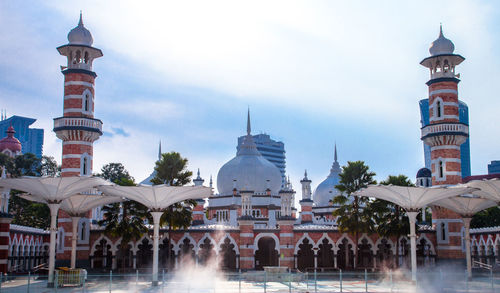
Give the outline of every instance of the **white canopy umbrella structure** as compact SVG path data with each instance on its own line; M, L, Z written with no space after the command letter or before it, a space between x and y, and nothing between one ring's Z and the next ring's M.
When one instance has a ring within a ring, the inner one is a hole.
M105 196L97 194L76 194L62 201L59 209L65 211L72 219L72 240L71 263L71 267L73 270L76 266L76 251L77 235L78 233L77 228L79 220L85 213L94 208L100 206L112 203L123 201L123 198L112 196ZM37 196L32 196L28 194L18 195L25 199L42 203L46 203L41 199Z
M159 230L160 218L167 207L177 202L189 199L200 199L208 197L211 195L211 189L203 186L174 186L160 185L150 186L146 185L134 186L104 186L98 187L102 192L109 195L118 196L122 196L140 203L149 208L153 218L154 231L153 240L153 285L158 285L158 258Z
M388 201L400 206L406 210L409 218L410 224L411 261L412 280L416 281L417 268L416 253L416 218L420 209L435 201L464 194L476 190L475 188L461 187L432 187L428 188L424 187L415 187L386 185L371 185L366 188L359 191L356 195L381 199Z
M453 197L440 200L433 203L433 204L453 211L458 214L462 216L462 221L464 222L465 230L466 257L467 271L469 278L472 276L471 269L471 262L470 239L470 224L472 216L477 213L483 210L497 205L496 202L484 198L465 196L461 196L457 197Z
M60 209L68 213L68 214L72 219L72 240L71 263L71 268L76 268L76 248L78 232L77 231L78 223L81 217L87 212L99 206L113 203L123 201L123 199L119 197L112 196L108 196L93 194L76 194L64 200L61 204Z
M498 204L500 204L500 179L494 178L495 179L483 180L473 180L463 185L479 189L471 193L481 197L490 199L490 200L494 201Z
M31 194L23 198L30 200L45 203L49 206L51 215L50 234L49 267L48 286L52 287L54 283L55 253L55 244L57 228L57 215L62 201L71 196L88 190L98 186L110 183L99 177L83 177L75 176L73 177L28 177L1 179L0 186L22 191Z

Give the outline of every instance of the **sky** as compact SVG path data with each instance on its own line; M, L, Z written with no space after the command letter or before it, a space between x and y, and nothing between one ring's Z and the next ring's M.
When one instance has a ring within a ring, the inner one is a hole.
M67 43L67 33L78 24L79 12L83 10L83 22L93 35L95 47L102 49L104 56L94 61L96 78L95 117L103 121L104 134L94 145L94 173L108 162L122 162L138 183L151 174L157 157L159 140L164 152L177 151L189 159L189 170L200 169L203 179L215 178L221 166L236 155L237 137L246 133L246 112L250 107L253 133L266 133L285 144L288 173L296 190L300 190L300 181L306 168L314 189L327 176L333 161L333 144L337 144L340 164L345 165L348 161L363 160L381 181L389 175L404 174L413 180L418 169L424 166L418 101L427 97L428 70L418 63L429 54L428 47L438 36L440 22L446 37L455 43L455 52L467 58L457 69L461 76L458 97L469 105L472 174L486 174L489 161L500 159L499 110L498 83L500 79L499 34L500 4L494 1L219 1L0 1L0 108L7 110L7 114L37 118L34 127L45 128L44 154L61 160L61 143L52 131L54 118L62 116L63 96L63 77L59 68L67 61L55 48Z

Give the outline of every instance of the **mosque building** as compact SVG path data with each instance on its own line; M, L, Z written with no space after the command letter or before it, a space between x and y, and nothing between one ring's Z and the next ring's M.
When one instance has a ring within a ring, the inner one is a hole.
M331 212L336 208L331 199L340 193L335 187L339 182L340 165L335 144L332 166L328 175L312 192L312 182L305 171L301 184L300 213L294 207L296 193L288 179L284 182L281 170L260 153L252 135L250 112L248 112L246 133L243 137L234 157L220 167L217 177L217 193L209 197L207 203L200 199L193 211L193 220L190 227L169 233L165 227L160 230L159 268L176 268L182 265L182 258L192 258L196 264L203 264L214 256L222 268L228 270L246 270L261 269L266 266L280 266L303 271L315 269L381 269L409 263L409 239L405 234L398 239L363 233L358 240L358 262L354 264L354 235L340 232ZM61 69L64 76L64 116L54 119L54 130L63 143L61 176L88 176L92 175L93 144L102 134L102 122L94 117L95 95L94 85L97 74L91 70L94 59L104 56L100 50L93 47L93 38L80 17L79 23L68 35L69 43L58 48L59 53L67 57L67 65ZM461 183L462 179L460 165L460 146L468 137L468 126L458 120L458 79L455 69L465 58L454 53L454 44L445 38L441 30L438 39L432 43L430 50L431 55L420 63L430 69L431 79L426 83L429 87L429 124L422 128L422 141L431 148L431 168L418 170L417 184L424 186ZM121 239L105 233L103 229L92 222L100 217L99 212L95 210L82 218L77 230L77 266L95 270L118 269L125 261L125 267L136 269L151 269L153 240L149 232L136 241L121 244ZM444 209L433 210L433 226L422 225L418 231L417 248L418 263L422 266L433 266L438 259L460 257L463 252L460 224L456 215ZM18 271L21 260L24 265L21 270L31 268L46 256L47 234L29 227L15 227L11 225L9 239L0 239L9 243L5 270ZM71 239L71 219L61 211L58 218L57 265L68 265ZM18 155L21 149L10 128L6 138L0 141L0 152ZM500 245L500 229L487 231L493 240L497 252ZM198 171L193 185L203 185L205 181ZM27 235L38 235L27 242L14 240ZM38 241L37 248L30 249L30 241ZM484 236L473 236L478 244ZM125 251L119 248L126 244ZM30 251L35 253L32 260Z

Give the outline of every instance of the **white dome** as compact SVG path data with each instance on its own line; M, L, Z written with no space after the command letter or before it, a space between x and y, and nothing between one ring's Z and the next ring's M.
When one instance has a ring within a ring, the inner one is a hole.
M248 116L247 136L244 139L236 156L220 168L217 178L217 187L220 195L226 195L232 194L234 187L238 190L247 190L259 193L263 193L269 188L272 194L278 193L281 187L282 178L280 170L272 163L263 157L257 149L250 132L250 121Z
M77 45L81 45L92 46L93 42L93 38L89 30L86 29L83 24L82 18L82 14L80 12L80 19L77 27L73 28L68 34L68 40L70 44Z
M437 39L433 42L432 43L429 49L431 56L441 55L446 54L453 54L455 48L453 42L450 40L444 37L442 30L442 27L440 27L440 33L438 39Z
M329 206L329 201L333 199L333 198L341 193L334 187L339 184L339 179L340 181L339 174L341 173L341 169L339 164L337 160L337 151L335 146L334 162L329 174L325 180L318 185L313 194L313 201L316 207L320 207Z

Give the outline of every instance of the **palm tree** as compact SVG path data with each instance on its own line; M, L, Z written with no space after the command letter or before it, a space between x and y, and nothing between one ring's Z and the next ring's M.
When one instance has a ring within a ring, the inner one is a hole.
M123 271L125 268L125 261L128 244L131 240L139 240L144 234L148 232L148 228L146 225L147 220L151 221L149 212L147 207L137 202L130 200L119 203L115 203L103 206L103 219L98 222L99 226L104 226L104 231L117 238L121 237L120 254L122 257L121 261ZM102 166L101 173L97 175L111 181L116 184L123 186L136 186L134 180L125 169L121 163L112 163Z
M396 266L398 266L399 260L399 239L401 235L408 235L410 231L409 221L405 210L391 202L383 200L377 199L368 205L368 209L373 215L376 226L376 230L379 235L385 237L396 237ZM409 186L415 186L405 175L400 175L396 176L390 175L385 181L379 182L384 185Z
M163 153L160 160L156 162L155 172L155 176L151 181L154 185L161 184L166 184L172 186L181 186L187 184L191 181L192 172L187 169L188 159L184 158L177 152L170 152L168 153ZM168 207L161 217L160 222L160 226L168 225L167 259L167 264L170 264L170 251L172 230L189 227L192 220L192 210L196 204L196 200L186 200L174 204Z
M339 175L340 179L339 184L334 187L342 193L333 199L333 203L340 206L332 214L338 217L337 221L340 231L354 234L355 239L354 256L354 268L356 268L358 256L358 244L359 234L373 231L374 224L370 215L364 208L369 199L354 195L355 192L366 187L370 184L374 184L377 182L373 179L375 173L369 171L369 167L362 161L358 161L352 162L348 161L348 164L342 168L342 171Z

